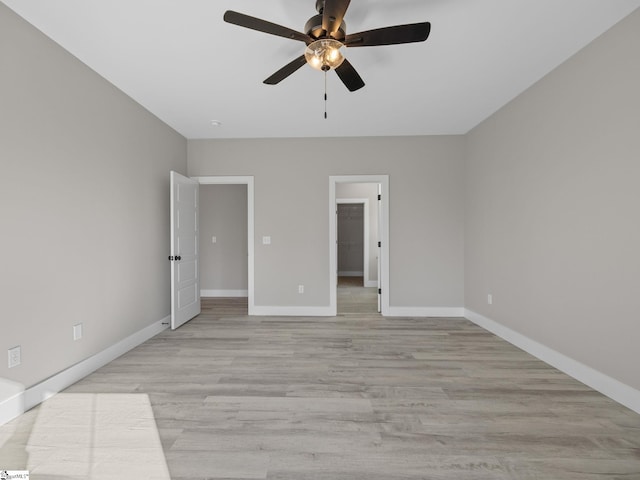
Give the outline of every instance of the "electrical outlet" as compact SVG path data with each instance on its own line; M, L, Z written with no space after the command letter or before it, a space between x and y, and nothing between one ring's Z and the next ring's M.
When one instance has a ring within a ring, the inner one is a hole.
M298 285L298 292L299 294L303 294L304 292L304 285Z
M217 243L217 238L216 236L212 236L212 243L215 244Z
M13 368L19 366L21 363L21 349L20 345L15 347L8 350L8 368Z
M491 306L493 301L492 294L488 294L487 299L487 303Z
M81 339L82 337L82 323L81 323L73 326L73 340L76 341Z

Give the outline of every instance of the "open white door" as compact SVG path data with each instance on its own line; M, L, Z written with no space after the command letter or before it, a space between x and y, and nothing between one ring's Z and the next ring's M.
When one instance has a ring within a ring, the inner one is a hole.
M171 171L170 175L171 191L170 198L171 220L171 253L169 257L171 264L171 328L175 329L201 313L198 263L199 251L198 239L199 209L199 197L198 182Z

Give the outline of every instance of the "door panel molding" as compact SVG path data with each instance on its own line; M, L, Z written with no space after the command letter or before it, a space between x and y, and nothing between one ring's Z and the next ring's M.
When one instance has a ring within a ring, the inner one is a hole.
M198 217L199 203L198 182L171 170L170 175L170 244L171 250L169 258L171 262L171 328L176 329L200 313L199 274L197 267L199 254L198 241Z

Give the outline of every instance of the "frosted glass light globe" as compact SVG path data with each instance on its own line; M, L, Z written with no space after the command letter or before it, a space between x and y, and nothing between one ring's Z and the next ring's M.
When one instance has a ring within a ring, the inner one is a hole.
M340 49L343 45L342 43L334 39L320 39L308 45L305 51L305 57L309 65L318 70L325 71L339 67L344 60L344 57L340 51Z

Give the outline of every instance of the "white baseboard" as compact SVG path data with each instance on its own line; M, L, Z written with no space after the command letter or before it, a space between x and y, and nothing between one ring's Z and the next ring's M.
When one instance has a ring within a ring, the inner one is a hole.
M552 349L529 338L499 323L470 310L465 309L464 317L479 326L493 333L503 339L552 366L637 413L640 413L640 391Z
M390 306L386 316L393 317L464 317L464 308L460 307L398 307Z
M329 306L317 307L275 306L254 306L251 314L258 316L311 316L334 316Z
M21 384L0 378L0 426L8 422L22 414L25 410L24 405L24 388Z
M200 296L206 298L215 298L244 297L248 297L248 290L200 290Z
M132 349L153 337L167 328L171 317L167 317L146 327L102 351L23 391L19 387L7 400L0 396L0 426L18 416L59 392ZM13 386L14 391L17 386Z

